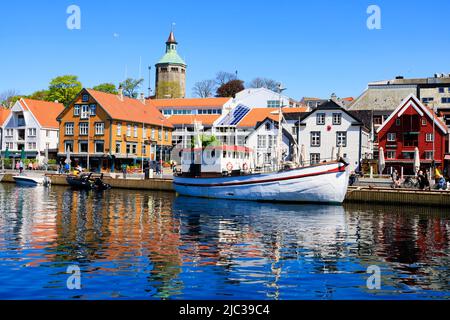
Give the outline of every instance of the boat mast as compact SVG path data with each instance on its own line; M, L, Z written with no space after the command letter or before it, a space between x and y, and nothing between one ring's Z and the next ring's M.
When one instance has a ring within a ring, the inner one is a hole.
M287 89L283 87L281 83L278 85L279 99L280 99L279 104L279 109L278 114L279 112L278 127L278 134L276 146L277 162L278 167L281 168L282 164L282 129L282 121L283 117L282 112L282 101L283 103L282 96L282 92Z

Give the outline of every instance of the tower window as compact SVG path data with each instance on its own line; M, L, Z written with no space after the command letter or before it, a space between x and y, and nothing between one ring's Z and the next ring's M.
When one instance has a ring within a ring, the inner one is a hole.
M172 72L179 72L179 68L173 67L171 69Z
M163 67L159 69L161 70L159 71L164 72L168 72L168 68L164 67Z

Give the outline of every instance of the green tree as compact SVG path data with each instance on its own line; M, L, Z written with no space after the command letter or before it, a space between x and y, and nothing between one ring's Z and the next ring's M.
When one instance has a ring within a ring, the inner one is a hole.
M145 79L135 79L129 78L119 84L121 86L123 90L123 94L128 97L137 99L136 98L138 97L138 93L139 87L143 84L144 80Z
M237 93L242 91L245 89L243 80L232 80L224 84L217 89L217 97L231 97L235 98L235 97Z
M80 81L78 81L78 77L73 75L66 75L60 76L55 78L50 82L48 96L49 101L57 101L64 104L66 107L71 102L82 89L82 85Z
M93 91L94 90L107 93L116 94L118 93L118 91L115 84L110 83L103 83L98 85L94 87L93 86Z
M49 99L49 91L47 90L39 90L28 96L29 99L40 100L44 101L48 101Z

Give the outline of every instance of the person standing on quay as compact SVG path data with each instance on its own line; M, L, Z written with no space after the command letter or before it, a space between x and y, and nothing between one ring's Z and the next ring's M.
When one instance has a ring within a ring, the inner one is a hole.
M123 175L123 179L126 179L127 177L127 166L126 164L122 164L121 168L122 170Z
M22 159L19 163L19 171L21 175L23 173L24 165Z

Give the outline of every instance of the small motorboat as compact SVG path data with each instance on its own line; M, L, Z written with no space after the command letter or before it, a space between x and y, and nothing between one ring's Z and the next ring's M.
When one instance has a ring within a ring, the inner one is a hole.
M48 177L33 177L21 175L17 176L13 176L13 178L18 186L28 186L30 187L42 185L42 186L46 186L50 185L50 181Z
M111 185L103 182L103 174L100 175L100 177L93 177L93 172L88 174L81 174L76 176L74 175L70 175L66 177L66 180L70 186L77 189L86 190L93 190L102 191L106 190L111 189Z

